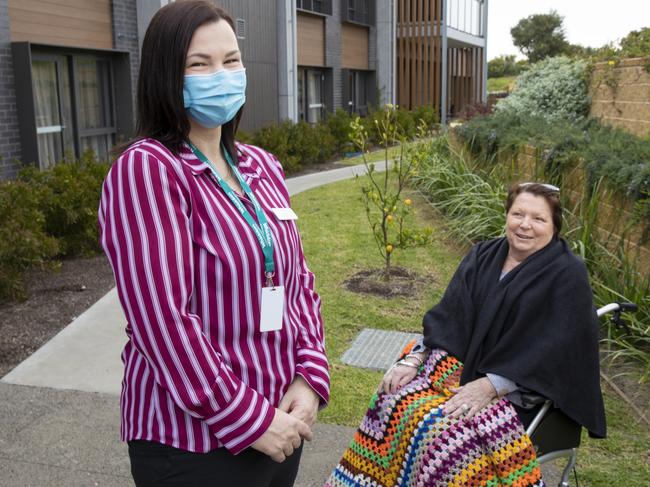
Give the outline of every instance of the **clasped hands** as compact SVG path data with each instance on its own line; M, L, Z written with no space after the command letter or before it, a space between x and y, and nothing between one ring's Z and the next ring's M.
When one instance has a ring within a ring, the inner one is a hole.
M446 414L454 418L458 417L462 415L467 418L471 418L491 402L497 396L497 392L490 381L487 377L482 377L459 387L448 389L454 394L441 406ZM399 363L389 369L384 376L379 387L379 391L388 394L394 394L402 387L414 379L417 373L417 367L411 367L407 365L399 365ZM406 360L412 363L416 366L418 361L416 357L411 361L407 356ZM419 357L421 363L423 357Z
M316 393L300 375L296 377L283 397L275 411L274 417L268 429L250 446L267 455L280 464L300 446L303 439L311 441L312 437L311 427L315 424L319 403L319 397Z

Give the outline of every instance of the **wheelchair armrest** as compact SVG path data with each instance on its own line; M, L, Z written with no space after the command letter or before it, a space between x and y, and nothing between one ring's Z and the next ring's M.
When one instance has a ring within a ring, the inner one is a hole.
M540 395L530 392L526 393L521 393L521 397L523 404L536 405L545 403L547 400L546 398Z

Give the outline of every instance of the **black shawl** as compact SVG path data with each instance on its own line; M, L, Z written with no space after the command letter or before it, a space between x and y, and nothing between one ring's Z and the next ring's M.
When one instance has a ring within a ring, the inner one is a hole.
M529 257L499 280L509 246L505 237L476 244L462 261L440 302L425 314L423 321L425 346L443 348L464 362L461 385L490 373L498 374L550 399L568 416L588 429L592 437L605 437L606 431L604 409L599 379L598 324L585 265L571 251L564 239L554 239L544 248Z

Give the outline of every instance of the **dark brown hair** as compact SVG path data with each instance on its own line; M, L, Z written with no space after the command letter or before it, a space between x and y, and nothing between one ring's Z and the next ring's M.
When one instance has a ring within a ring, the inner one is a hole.
M143 40L137 93L137 114L136 137L131 141L115 150L120 152L132 143L143 138L155 138L177 155L180 151L182 146L188 139L190 124L184 105L183 95L184 73L187 54L191 40L196 30L205 24L224 20L235 30L234 21L225 11L205 1L192 0L172 2L158 10L151 20ZM221 127L221 141L236 162L234 139L242 112L243 106L233 119Z
M509 212L517 196L524 192L545 198L550 208L552 219L554 226L554 236L558 237L562 227L562 208L559 196L559 191L550 187L551 186L543 183L518 183L511 186L508 192L505 208L506 212Z

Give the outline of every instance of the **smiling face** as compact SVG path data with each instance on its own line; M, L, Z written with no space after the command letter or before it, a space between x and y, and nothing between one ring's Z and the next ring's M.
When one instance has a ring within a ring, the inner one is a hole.
M546 246L552 240L555 230L550 206L544 197L535 195L527 192L522 192L516 198L507 214L506 223L506 235L510 249L510 254L518 260L521 261Z
M184 75L209 74L225 69L234 70L243 68L241 57L236 37L231 27L226 20L222 19L216 22L207 23L198 28L193 34L187 55Z

